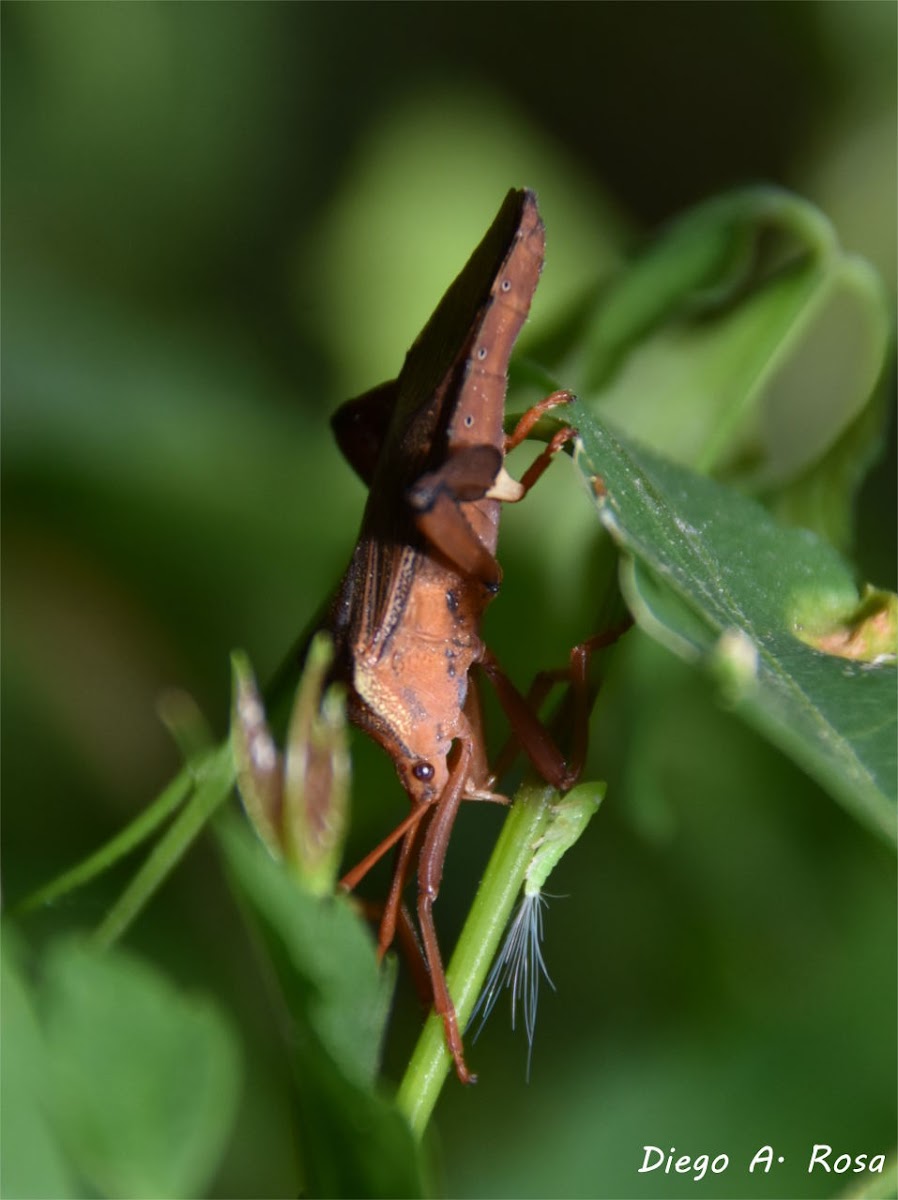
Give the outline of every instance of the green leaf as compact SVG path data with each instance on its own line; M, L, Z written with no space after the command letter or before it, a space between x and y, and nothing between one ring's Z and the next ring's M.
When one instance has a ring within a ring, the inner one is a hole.
M0 1157L0 1195L26 1200L32 1197L73 1197L78 1193L50 1116L46 1084L51 1063L37 1019L32 996L14 955L14 933L8 925L4 928L2 955L2 1008L0 1012L3 1052L0 1062L0 1105L3 1115L3 1153Z
M854 498L884 440L887 416L886 405L892 401L887 389L879 386L872 400L823 455L806 470L785 485L764 496L765 502L773 513L789 524L813 529L837 547L843 548L850 545L855 526L853 506Z
M345 896L318 897L303 889L288 868L275 860L235 821L221 821L217 827L228 873L273 966L288 1015L290 1057L294 1072L299 1112L299 1133L308 1193L316 1195L400 1196L421 1194L420 1162L408 1124L393 1104L374 1091L383 1034L393 987L393 972L379 968L371 936Z
M447 984L455 1006L460 1028L464 1029L470 1018L520 892L537 843L549 825L558 793L544 782L527 777L519 789L485 871L461 935L446 972ZM422 1137L452 1063L441 1017L431 1011L425 1023L399 1091L398 1102L417 1135Z
M217 1167L235 1115L239 1078L238 1052L232 1036L219 1013L207 999L181 993L147 964L120 951L97 952L70 941L54 946L46 962L43 1002L53 1113L62 1138L80 1175L100 1194L112 1197L159 1197L200 1195Z
M164 797L186 773L195 786L187 802L152 850L106 915L94 935L94 943L99 948L108 948L120 939L143 910L202 831L210 818L228 797L235 780L235 766L229 743L225 742L220 746L209 750L195 763L187 767L165 791ZM94 861L109 854L120 839L115 839L103 851L64 876L63 880L75 878ZM161 797L144 816L149 819L161 801ZM129 829L136 827L137 821Z
M555 334L543 344L543 362L596 413L666 457L704 472L712 471L756 493L792 489L792 508L803 503L804 519L844 540L850 527L847 513L861 472L846 469L839 443L850 445L853 464L866 463L883 427L881 411L873 421L863 419L881 383L891 342L889 307L880 281L868 264L843 252L826 217L806 201L774 188L753 188L716 198L672 221L644 251L604 285L589 309L571 324L566 346Z
M24 913L54 902L70 892L84 886L107 870L153 834L161 825L184 801L190 793L192 782L190 771L185 767L140 814L133 822L85 860L39 889L15 907L15 913Z
M802 640L808 627L849 623L859 607L859 594L849 568L830 546L806 531L782 528L757 503L612 434L580 408L575 417L582 441L581 466L599 498L601 520L626 553L621 582L636 619L645 630L684 659L700 663L713 672L734 709L811 774L854 815L887 839L895 838L896 716L894 661L858 661L812 648Z

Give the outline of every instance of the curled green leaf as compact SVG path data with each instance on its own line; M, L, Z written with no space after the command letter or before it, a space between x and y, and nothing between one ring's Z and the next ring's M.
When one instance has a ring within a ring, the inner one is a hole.
M580 433L579 462L598 501L602 522L625 553L621 578L623 592L640 627L678 656L709 668L723 684L724 698L739 714L796 761L863 822L891 842L895 836L895 786L896 710L894 669L880 654L867 661L810 646L799 633L797 614L809 621L815 611L818 635L861 611L853 572L833 548L809 532L779 525L760 505L735 491L665 460L603 427L581 409L575 417ZM866 613L874 630L884 625L884 643L891 637L892 601L884 602L881 593L868 593ZM869 631L861 620L862 640Z

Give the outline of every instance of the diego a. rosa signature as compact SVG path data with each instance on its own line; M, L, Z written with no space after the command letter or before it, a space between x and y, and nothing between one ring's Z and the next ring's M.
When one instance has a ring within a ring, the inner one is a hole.
M664 1174L678 1173L691 1176L697 1183L709 1173L718 1175L727 1171L731 1165L729 1156L723 1152L713 1156L706 1154L692 1155L678 1153L675 1146L666 1151L654 1145L643 1145L644 1155L638 1173L660 1172ZM883 1173L886 1157L884 1153L866 1154L837 1153L829 1144L815 1144L808 1157L807 1173L816 1171L840 1175L848 1173ZM758 1150L747 1164L748 1173L769 1173L771 1168L786 1162L785 1155L777 1154L772 1146L766 1145Z

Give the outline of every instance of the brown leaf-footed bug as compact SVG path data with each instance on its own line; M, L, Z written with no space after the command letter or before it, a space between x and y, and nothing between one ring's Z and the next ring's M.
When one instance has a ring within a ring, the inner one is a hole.
M348 568L320 624L333 638L334 660L329 677L346 685L348 716L390 754L411 803L411 813L341 881L350 890L392 846L399 848L378 935L381 954L395 941L404 887L417 867L417 917L435 1003L460 1080L472 1082L446 980L432 915L453 823L463 798L505 801L493 792L476 687L470 686L472 668L478 666L494 686L518 742L542 777L563 792L577 780L585 751L585 717L569 764L480 638L481 618L500 587L501 571L496 556L500 503L521 500L574 430L561 426L518 483L504 469L505 454L529 435L540 416L572 399L567 391L554 393L528 411L508 437L504 431L507 370L512 348L529 310L544 260L544 229L532 191L510 191L494 222L408 352L399 377L341 406L332 422L341 451L370 490L359 536ZM574 685L585 691L585 650L572 656Z

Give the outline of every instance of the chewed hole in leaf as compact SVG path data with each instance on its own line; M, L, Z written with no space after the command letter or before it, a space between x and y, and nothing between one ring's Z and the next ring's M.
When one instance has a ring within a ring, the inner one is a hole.
M898 597L893 593L867 588L859 604L851 611L834 617L825 610L825 605L806 606L794 622L795 635L807 645L826 654L861 662L879 663L894 662L898 651Z

